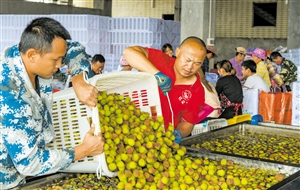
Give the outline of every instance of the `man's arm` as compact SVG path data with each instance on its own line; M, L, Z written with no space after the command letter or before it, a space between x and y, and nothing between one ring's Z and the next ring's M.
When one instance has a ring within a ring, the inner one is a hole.
M72 84L77 97L83 103L89 106L89 107L93 107L96 106L97 100L97 96L98 90L94 87L91 85L86 83L83 76L83 73L88 72L89 72L90 63L89 62L89 56L86 52L84 46L78 42L66 42L68 43L66 56L64 62L64 64L68 65L68 67L73 78L72 79Z
M176 130L179 130L181 132L182 136L182 137L186 137L191 134L192 131L194 127L194 124L190 123L186 121L182 121L177 125Z
M79 100L90 107L95 107L97 103L98 89L93 86L87 83L86 82L84 79L83 73L77 75L72 78L72 84L77 97L78 97Z
M138 46L132 46L134 47L129 47L124 50L123 55L123 56L128 63L129 65L138 70L144 72L148 72L154 75L157 81L158 85L165 95L166 95L166 93L170 91L172 82L170 78L159 71L159 69L155 67L155 66L148 58L148 52L145 48Z
M154 74L155 74L160 71L149 61L148 57L148 53L146 49L140 46L131 46L133 47L128 47L124 50L123 55L128 64L134 68L140 71L147 72Z
M290 83L296 81L297 79L297 68L293 62L285 60L285 62L282 66L282 68L280 74L279 74L282 79L284 84L290 85Z

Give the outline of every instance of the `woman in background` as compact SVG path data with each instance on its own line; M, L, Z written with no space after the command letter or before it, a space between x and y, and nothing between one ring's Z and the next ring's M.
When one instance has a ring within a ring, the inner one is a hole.
M208 117L200 122L200 123L210 119L214 119L219 118L219 117L221 113L221 107L218 95L216 91L214 86L209 82L206 79L206 77L204 73L204 68L202 68L199 70L200 80L201 78L201 83L204 88L205 92L205 103L213 108L214 108L213 112L207 116Z
M218 61L217 66L218 72L221 77L217 82L216 87L217 94L219 95L220 100L223 111L219 118L223 118L228 119L238 115L242 115L242 109L243 95L242 86L239 79L235 76L235 69L233 68L231 63L227 60L223 60L219 62Z
M162 48L162 52L164 52L164 53L169 55L171 57L175 58L177 57L173 55L173 49L171 45L172 44L167 43L163 45Z

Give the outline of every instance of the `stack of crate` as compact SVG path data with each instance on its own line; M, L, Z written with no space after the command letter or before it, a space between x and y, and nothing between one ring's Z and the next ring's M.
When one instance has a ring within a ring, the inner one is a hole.
M300 58L299 60L300 54L300 48L296 48L298 49L288 49L290 50L286 53L283 53L282 56L283 57L293 62L297 67L298 78L296 82L293 82L291 86L292 90L292 125L300 126Z
M85 46L87 53L92 56L96 54L100 54L104 55L111 52L110 46L111 44L110 37L110 33L109 31L110 27L111 17L101 16L95 15L61 14L54 14L50 16L60 22L69 32L71 36L73 41L77 41L81 43Z
M163 40L162 45L166 43L168 43L172 45L174 53L175 53L175 49L180 45L180 34L181 26L180 22L169 20L165 20L164 23L165 23L164 25Z
M117 70L120 59L125 48L129 46L138 45L146 47L160 48L162 41L162 34L164 27L164 20L160 19L144 17L128 17L124 18L113 18L111 24L111 41L112 53L104 55L114 61L111 65L107 65L113 68L111 70Z
M292 83L291 87L292 89L292 125L300 126L300 48L296 49L291 49L286 53L282 54L283 57L287 59L292 61L297 67L297 71L298 77L297 81Z
M35 18L43 16L41 15L8 15L2 14L0 17L0 55L3 56L3 53L5 49L19 43L20 41L21 35L23 31L29 22Z
M19 43L21 35L26 26L34 19L38 17L49 17L54 19L60 22L69 32L73 41L77 41L83 44L86 48L86 52L92 56L95 54L102 54L111 53L110 48L111 43L110 40L110 34L109 30L110 24L112 18L103 16L92 15L64 14L40 15L14 15L0 15L0 24L1 28L0 37L1 46L0 50L2 55L3 50L8 46Z
M180 42L180 22L174 21L164 20L156 18L142 17L128 17L124 18L113 18L111 24L111 36L112 52L109 56L107 53L106 57L110 57L111 59L116 61L113 64L113 71L118 67L118 62L125 48L129 46L138 45L145 47L149 47L159 49L166 43L168 43L172 45L174 49L179 46Z
M1 28L0 33L0 55L2 55L5 47L19 43L22 32L30 21L38 17L50 17L60 22L69 32L73 41L78 41L84 45L88 54L92 56L96 54L102 54L106 60L104 72L116 71L122 54L125 48L129 46L137 45L159 49L166 43L170 43L174 49L180 45L180 22L164 20L163 19L144 17L136 17L114 18L96 15L66 14L36 15L12 15L0 15L0 24Z

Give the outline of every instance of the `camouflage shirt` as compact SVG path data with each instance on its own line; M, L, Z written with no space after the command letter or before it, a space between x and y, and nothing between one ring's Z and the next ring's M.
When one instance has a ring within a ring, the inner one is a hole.
M293 82L297 81L297 68L295 64L291 61L284 58L281 64L281 72L279 74L281 77L285 85L289 85Z
M0 189L7 189L25 183L25 176L35 176L52 173L64 169L70 165L75 156L73 148L60 150L46 149L45 145L53 139L54 133L52 122L52 79L44 79L39 77L40 95L36 92L31 83L21 58L17 44L6 51L4 62L0 64L0 149ZM72 67L71 74L75 75L88 70L88 63L85 59L84 47L80 44L76 42L69 42L66 59L64 63Z

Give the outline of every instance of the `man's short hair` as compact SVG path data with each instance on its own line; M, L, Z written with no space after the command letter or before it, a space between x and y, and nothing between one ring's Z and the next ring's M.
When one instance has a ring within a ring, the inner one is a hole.
M270 59L272 62L274 58L275 60L279 55L279 57L283 57L282 56L279 52L272 52L270 55Z
M71 37L68 31L57 21L51 18L45 17L41 17L33 20L29 23L23 32L21 38L19 45L19 51L24 54L28 49L32 48L36 49L39 53L43 54L52 51L52 44L53 40L57 37L59 37L65 40L69 40L72 38Z
M240 65L242 66L246 69L250 69L250 70L252 73L256 73L256 67L257 67L255 62L252 60L245 60L247 61L242 61L244 62Z
M103 55L99 54L95 54L92 59L92 63L98 63L96 62L105 63L105 59Z

